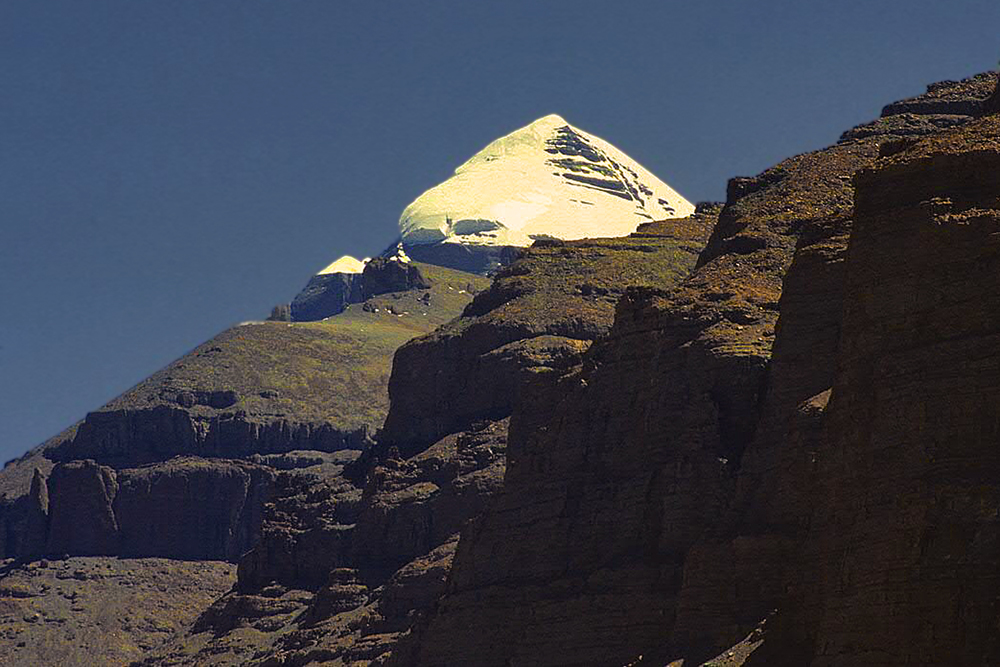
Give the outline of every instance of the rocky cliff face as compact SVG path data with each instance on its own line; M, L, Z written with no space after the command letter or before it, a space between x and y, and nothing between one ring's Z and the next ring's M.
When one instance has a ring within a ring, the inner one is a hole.
M842 307L851 289L845 277L845 249L852 224L853 174L874 164L880 143L898 144L927 133L942 108L929 106L934 115L912 125L886 121L849 135L836 147L787 161L754 179L738 179L730 185L729 201L693 276L671 292L633 291L620 302L611 334L589 349L582 371L525 390L533 394L512 417L505 489L486 513L466 530L459 545L448 590L405 653L398 653L399 664L452 664L463 655L485 655L487 664L534 662L544 664L623 664L642 655L653 665L679 658L707 659L743 638L774 609L808 597L815 580L801 579L802 549L813 537L811 512L824 503L820 489L855 501L851 491L837 490L816 471L823 443L822 417L837 368ZM837 622L852 621L829 663L809 652L816 636L787 632L770 658L789 664L870 664L868 649L849 647L866 622L818 605ZM929 174L912 191L920 202L949 187ZM951 85L955 96L985 93L988 77ZM983 181L969 169L950 180L967 193ZM872 549L848 549L846 540L841 545L871 567ZM876 588L840 607L865 600L886 600ZM905 198L897 181L877 196ZM881 654L920 661L919 650ZM891 465L890 457L868 464L872 471ZM944 97L948 87L932 87L931 96ZM824 534L842 536L846 522ZM895 559L881 561L888 577ZM965 125L969 115L942 124ZM863 483L879 487L874 474ZM776 324L780 340L771 346Z
M689 272L715 221L716 211L709 207L692 217L641 226L638 232L626 238L539 242L512 266L499 273L490 289L478 295L457 320L401 347L395 356L389 387L391 405L380 440L384 445L415 451L425 447L446 434L462 430L477 419L503 419L510 414L524 380L532 374L532 367L569 368L576 364L592 340L607 332L613 322L615 303L630 286L674 285Z
M434 335L422 342L441 356L454 351L471 356L482 340L497 347L480 350L482 372L471 374L465 389L449 387L439 376L447 366L432 367L419 354L411 357L418 366L405 370L412 383L399 391L437 416L431 426L395 440L389 419L376 448L349 465L346 477L356 485L328 479L313 484L283 483L267 513L262 541L240 564L238 590L219 603L185 642L150 662L231 651L228 638L235 627L250 624L260 632L260 654L283 661L387 659L401 641L407 645L413 623L443 594L459 533L469 520L481 515L503 487L507 460L508 415L519 394L517 388L531 377L557 377L578 363L590 340L611 326L615 297L629 286L649 284L652 280L673 282L691 268L717 213L710 208L695 218L648 225L629 238L539 243L509 268L466 311L464 316L444 329L452 334L444 347ZM445 414L452 405L462 405L455 419ZM422 392L449 391L450 400ZM350 594L345 598L344 579L350 579ZM296 601L294 590L309 591ZM411 362L396 358L397 369ZM336 581L326 578L337 567ZM487 334L477 339L476 326Z
M136 469L115 469L86 460L56 465L46 485L51 487L45 548L41 553L85 555L117 555L129 557L155 556L196 560L233 560L250 548L259 538L260 514L264 499L268 497L274 474L269 467L237 461L175 458L168 462Z
M52 444L48 468L26 474L31 457L11 467L26 491L3 502L0 546L140 555L148 548L183 558L234 558L243 548L236 587L209 606L185 633L144 656L143 663L483 665L662 664L800 665L991 664L1000 661L996 602L999 497L996 466L999 303L995 294L1000 228L1000 130L994 74L930 86L926 95L887 106L880 119L847 132L833 147L789 159L755 177L733 179L724 208L701 207L693 218L646 224L628 238L538 242L470 302L471 285L380 295L340 316L369 328L464 299L462 317L398 349L389 383L391 406L376 444L366 451L287 452L313 436L259 436L246 429L227 440L228 420L265 423L282 434L295 433L280 409L262 410L247 389L215 380L255 366L229 352L204 363L190 358L82 426L74 439ZM253 379L260 400L291 400L300 424L315 396L259 393L269 382ZM238 452L250 461L169 460L167 442L183 454ZM279 370L286 358L259 365ZM189 496L214 500L200 508ZM87 451L98 460L71 460Z
M591 347L581 371L535 385L512 418L504 494L460 541L447 597L440 602L413 659L420 664L451 664L462 655L486 654L488 664L534 660L547 664L625 664L669 638L675 624L687 555L707 530L721 521L734 490L741 455L756 431L781 291L781 280L802 229L839 208L850 209L850 174L873 161L878 149L871 143L858 143L792 159L755 179L738 181L693 275L674 290L633 289L619 302L611 334Z
M393 351L402 343L456 316L486 281L478 276L436 267L423 267L384 259L370 262L358 287L366 299L333 318L316 323L254 322L235 327L217 336L95 412L68 431L4 468L0 483L0 557L26 557L46 554L146 556L237 559L258 540L263 505L272 487L273 467L288 464L325 476L324 456L347 449L357 456L384 418L388 401L386 386ZM288 453L314 451L313 461L299 461Z
M343 312L350 303L361 302L360 274L356 273L315 274L309 281L306 286L293 300L290 305L290 318L295 321L317 321Z
M802 569L789 579L795 594L776 618L779 629L759 664L805 660L814 665L991 664L1000 659L995 601L997 562L995 554L997 493L994 448L997 405L996 358L992 342L998 333L993 234L998 230L1000 185L989 175L1000 158L1000 118L990 116L955 131L926 139L858 175L856 219L848 251L838 369L820 430L812 438L817 473L825 481L812 492L809 530L801 546Z

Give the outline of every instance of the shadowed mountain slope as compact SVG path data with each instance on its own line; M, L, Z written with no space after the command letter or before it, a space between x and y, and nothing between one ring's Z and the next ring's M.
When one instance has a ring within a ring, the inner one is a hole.
M229 554L244 545L236 585L136 664L627 665L708 664L787 665L994 664L1000 657L996 628L998 478L992 450L997 434L996 276L1000 148L994 74L931 85L926 95L886 106L880 119L846 132L835 146L786 159L756 177L732 179L724 207L702 206L689 218L650 223L626 238L538 241L479 294L427 274L433 287L377 296L331 320L307 325L273 323L236 328L228 355L166 370L99 417L47 449L53 459L77 446L98 460L59 461L51 473L24 474L29 458L11 467L23 489L0 516L20 549L40 549L34 526L48 526L45 545L75 536L85 514L92 526L76 543L95 553L139 536L136 495L163 499L164 527L139 539L151 543L197 513L175 490L188 479L220 509L209 524L226 527L215 543L200 526L197 541ZM297 331L289 350L326 349L311 336L339 319L348 332L408 325L411 308L435 303L446 286L457 318L401 346L393 359L384 429L372 433L376 416L308 386L313 367L269 349L272 333ZM363 427L363 454L350 439L323 441L307 423L348 430L347 412ZM164 461L163 441L179 443L179 454L237 452L247 460L189 457ZM184 414L143 431L121 414ZM199 485L203 469L225 484ZM328 451L287 451L303 442Z
M225 502L255 502L258 510L244 514L234 509L238 523L202 521L207 530L237 531L245 536L236 542L216 541L220 550L187 549L184 545L167 546L155 540L128 547L119 542L117 506L125 502L119 472L134 479L143 466L151 466L177 481L161 486L145 484L126 487L143 496L132 501L139 515L159 505L160 490L191 483L190 474L226 477L232 472L224 460L277 455L299 450L326 452L353 450L357 456L383 421L389 404L386 389L393 352L406 340L430 330L457 315L487 279L440 267L418 265L427 287L396 292L377 291L364 302L351 305L344 313L317 323L250 322L223 332L87 417L81 423L6 466L0 477L6 496L0 503L0 556L20 557L51 552L94 555L178 556L235 559L255 542L259 525L260 508L268 493L270 473L246 487L242 481ZM84 520L78 538L58 534L74 523L68 514L61 518L29 493L35 468L41 473L46 495L55 500L54 511L62 515L82 502L108 508L108 532L103 537L87 534L90 524ZM181 455L207 458L203 465L164 469L164 461ZM165 501L170 508L189 501L181 497ZM267 458L258 460L263 470L271 467ZM91 488L92 494L80 496L80 488ZM71 466L62 473L56 463ZM71 488L59 481L74 480ZM72 463L90 459L89 465Z

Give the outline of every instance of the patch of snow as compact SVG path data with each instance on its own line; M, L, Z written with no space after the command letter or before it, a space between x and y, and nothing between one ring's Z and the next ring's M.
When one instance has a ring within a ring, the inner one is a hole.
M420 196L404 210L399 221L403 242L414 245L445 242L469 245L530 245L533 237L553 237L568 240L591 237L625 236L646 220L686 217L694 212L694 206L666 184L608 142L569 125L562 117L552 114L493 142L456 169L455 175Z
M402 243L398 243L395 250L393 254L388 256L388 260L395 261L402 263L409 263L413 260L406 254Z
M317 275L322 275L338 273L362 273L365 265L369 258L365 258L365 260L359 260L349 255L345 255L335 261L320 271Z

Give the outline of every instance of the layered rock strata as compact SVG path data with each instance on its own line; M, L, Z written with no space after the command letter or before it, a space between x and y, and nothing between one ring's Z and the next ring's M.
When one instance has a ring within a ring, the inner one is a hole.
M262 466L314 468L317 475L333 474L323 461L342 450L357 453L371 445L371 435L383 420L389 403L386 388L393 351L406 340L430 330L457 315L487 280L467 273L383 259L366 264L365 301L328 320L314 323L253 322L225 331L88 416L82 422L5 467L0 480L0 557L24 558L54 553L237 559L255 543L266 493L253 492L245 499L234 471L245 469L240 461L253 458ZM112 502L124 507L138 497L129 512L138 516L161 507L163 522L151 522L159 536L133 537L127 520L122 533ZM61 509L51 514L32 486L32 473L49 492L58 509L66 494L83 494L65 507L70 512L75 502L90 503L95 521L76 521L91 515L85 511L73 520ZM295 464L293 453L312 450L314 463ZM220 504L199 507L195 492L218 498ZM188 539L181 534L191 521L206 531ZM184 465L168 460L188 456ZM192 546L200 538L203 549Z
M188 662L291 664L667 664L676 661L771 665L988 664L999 661L995 606L997 498L993 460L997 369L990 342L1000 328L989 287L996 272L993 237L1000 233L997 118L972 118L994 103L992 75L931 86L926 95L887 107L882 119L848 132L831 148L792 158L756 177L734 179L706 248L700 250L717 214L704 208L691 219L646 225L627 239L539 242L469 305L459 320L399 350L390 385L393 403L379 445L355 461L346 456L311 478L294 471L275 476L260 543L241 562L238 587L212 605L183 637L147 657L145 664ZM19 521L74 523L75 510L99 518L98 529L78 537L92 550L123 539L128 493L173 485L171 474L74 462L34 475L31 493L17 501ZM256 454L261 462L294 469L314 455L273 449ZM228 410L212 405L228 398L190 391L188 410ZM400 314L402 303L381 298L363 312Z
M168 462L135 469L114 469L87 459L56 465L49 479L38 477L29 498L48 496L48 502L38 521L23 533L34 545L24 549L31 554L146 557L151 556L197 560L235 560L258 541L263 502L268 497L274 474L268 467L237 461L175 458Z
M800 568L786 584L794 593L779 611L774 636L766 642L758 664L867 665L922 664L991 664L1000 659L995 601L1000 564L991 545L997 541L997 473L994 446L998 407L996 338L1000 329L994 286L998 260L994 239L1000 229L1000 185L991 177L1000 162L1000 118L991 115L955 131L928 138L857 176L856 220L848 252L838 368L820 432L814 436L815 468L824 482L813 490L808 534L801 544Z
M385 658L408 633L413 622L443 594L459 531L466 521L482 512L489 498L499 490L503 480L507 422L481 423L468 432L448 436L425 451L406 459L392 456L372 468L362 489L338 476L309 480L283 473L266 511L261 542L239 562L237 586L208 609L185 637L149 657L143 664L154 665L213 658L227 664L240 662L241 644L251 635L258 659L276 664L306 664L310 661L339 660L349 664Z
M536 242L515 264L499 273L490 289L478 295L457 320L401 347L396 353L389 385L390 408L380 440L384 447L396 446L405 451L418 451L446 434L462 430L478 419L501 419L509 415L518 396L518 388L533 365L566 369L576 364L591 340L607 332L613 320L615 303L628 287L676 284L691 270L715 220L716 211L709 206L691 218L646 224L626 238Z
M582 371L520 389L529 395L512 417L505 491L461 537L448 591L398 664L451 664L467 655L486 655L485 664L623 664L643 654L650 663L706 659L741 639L788 596L786 563L794 570L808 523L814 487L815 440L835 370L844 279L843 257L853 214L852 174L875 163L881 142L907 139L908 126L888 123L824 151L793 158L756 178L731 182L728 203L693 276L672 291L633 290L620 302L611 334L589 349ZM784 342L771 348L780 302Z

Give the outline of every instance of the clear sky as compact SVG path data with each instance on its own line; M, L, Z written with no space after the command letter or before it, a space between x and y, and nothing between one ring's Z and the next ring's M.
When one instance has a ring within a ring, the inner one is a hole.
M0 9L0 460L10 459L54 434L207 338L242 320L264 318L275 304L289 301L314 272L342 254L372 255L392 242L401 209L493 139L552 112L616 145L692 201L722 199L729 176L755 174L787 156L833 143L844 129L877 116L883 104L922 92L927 83L995 69L1000 52L1000 4L995 0L802 2L798 0L692 1L177 0L2 0Z

